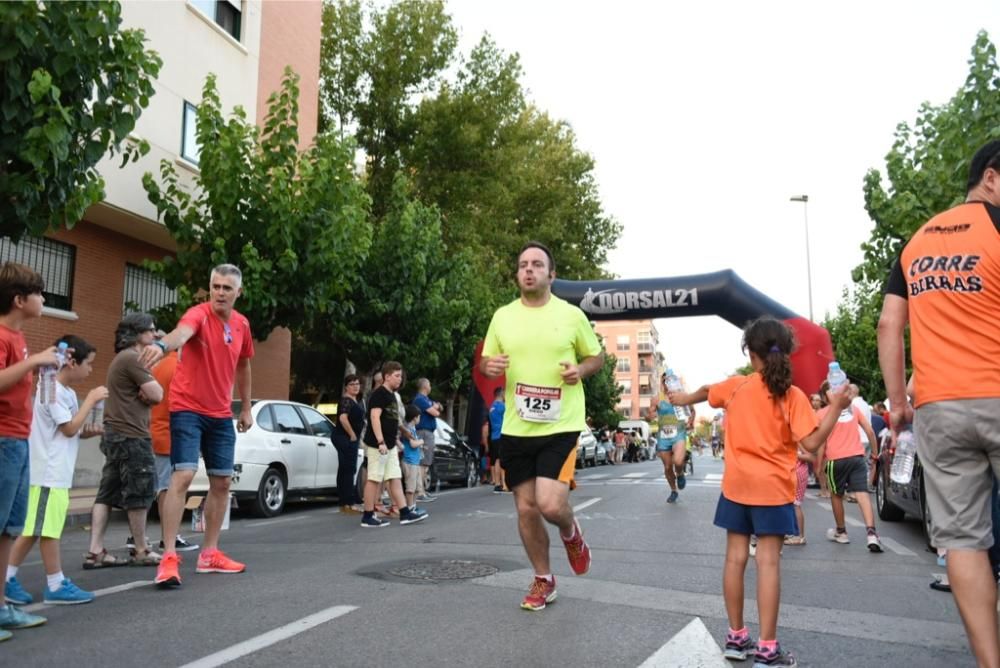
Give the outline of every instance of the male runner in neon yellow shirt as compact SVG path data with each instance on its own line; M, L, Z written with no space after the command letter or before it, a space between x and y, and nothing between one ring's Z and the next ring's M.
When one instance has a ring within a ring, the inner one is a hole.
M539 611L556 598L556 588L549 561L549 536L543 520L558 526L574 573L584 575L590 568L590 552L568 501L569 485L574 472L577 441L582 430L587 428L582 379L597 372L603 364L604 351L582 310L551 294L551 283L555 276L555 263L550 251L540 243L530 241L519 252L516 275L521 297L495 311L485 341L480 369L489 378L506 374L506 409L501 431L500 448L507 483L514 493L522 542L535 571L535 579L521 607Z

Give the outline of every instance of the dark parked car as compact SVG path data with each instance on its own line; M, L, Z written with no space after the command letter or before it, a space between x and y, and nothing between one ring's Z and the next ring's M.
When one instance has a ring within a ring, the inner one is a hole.
M877 467L875 500L878 515L881 520L892 522L903 521L905 514L918 519L924 524L925 536L929 539L930 534L929 529L930 516L926 503L923 471L919 456L915 455L915 460L910 482L906 484L897 483L891 480L890 473L895 452L887 436L882 441Z
M465 438L456 433L448 423L438 417L435 435L435 451L434 464L431 468L430 475L430 482L431 490L435 489L439 482L443 484L448 483L471 487L478 485L479 477L476 454L468 444Z

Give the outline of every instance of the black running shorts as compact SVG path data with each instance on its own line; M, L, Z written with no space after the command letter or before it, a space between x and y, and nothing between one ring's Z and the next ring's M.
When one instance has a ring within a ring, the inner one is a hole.
M868 473L864 456L859 455L840 459L826 461L825 470L831 493L841 496L847 492L868 492Z
M573 478L576 460L576 450L580 431L532 437L511 436L503 434L500 440L500 456L508 487L512 489L521 483L539 477L554 479L568 484Z

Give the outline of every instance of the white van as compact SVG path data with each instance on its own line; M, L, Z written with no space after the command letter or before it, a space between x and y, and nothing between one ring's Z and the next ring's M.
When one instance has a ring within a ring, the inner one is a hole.
M627 431L638 432L641 436L644 444L648 443L650 432L650 427L649 423L643 420L627 420L619 422L617 428L627 432Z

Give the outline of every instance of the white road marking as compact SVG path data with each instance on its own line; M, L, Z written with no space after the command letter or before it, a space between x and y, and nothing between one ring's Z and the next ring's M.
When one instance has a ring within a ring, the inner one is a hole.
M601 497L597 497L581 503L573 507L574 513L579 512L584 509L601 501Z
M723 474L717 474L711 473L706 475L704 479L707 481L713 480L717 480L721 481L723 477Z
M603 474L598 474L590 475L583 479L588 480L596 480L610 477L611 474L607 474L601 473Z
M850 526L864 528L865 526L864 522L856 519L852 517L846 515L846 507L845 509L845 523ZM832 507L830 503L824 502L817 502L817 506L832 512Z
M633 472L631 473L624 474L620 477L625 478L639 478L647 476L649 472Z
M98 590L92 592L97 597L113 594L145 586L149 586L153 584L152 578L149 580L135 581ZM24 611L30 613L55 606L44 602L40 602L20 608Z
M850 638L930 648L934 650L966 653L968 646L963 624L872 613L833 609L823 606L811 606L782 603L780 625L785 628ZM724 620L728 617L722 595L629 584L586 577L560 580L559 594L563 598L572 598L611 605L627 606L646 611L659 611L704 618ZM521 597L525 583L534 575L530 569L520 569L465 581L475 586L490 586L511 590L511 597ZM745 622L758 624L757 610L751 597L746 603Z
M695 666L702 668L721 668L729 666L721 650L700 618L696 617L687 625L640 665L639 668L688 668Z
M253 528L257 527L303 520L309 518L305 515L295 515L286 517L260 521L250 522L244 525L249 528Z
M904 556L917 556L917 554L897 541L891 538L880 536L880 540L885 547L898 554Z
M335 606L277 628L265 633L185 665L180 668L215 668L304 632L355 610L357 606Z

